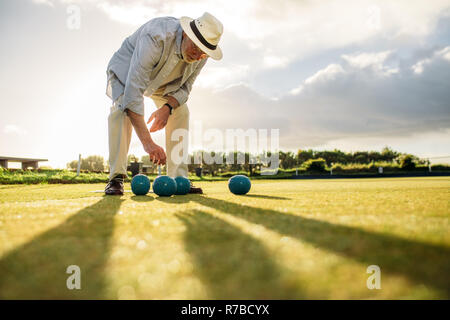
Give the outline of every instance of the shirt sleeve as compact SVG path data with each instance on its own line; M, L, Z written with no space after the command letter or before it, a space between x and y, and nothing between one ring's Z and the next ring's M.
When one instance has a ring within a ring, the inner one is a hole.
M159 61L161 57L164 43L155 41L150 34L142 34L137 41L131 60L126 82L121 108L124 112L127 109L144 116L144 100L143 95L150 83L150 75L154 67Z
M208 59L203 59L199 64L196 69L179 89L169 95L176 99L179 103L181 105L186 103L188 99L190 93L194 82L201 70L204 66L206 63Z

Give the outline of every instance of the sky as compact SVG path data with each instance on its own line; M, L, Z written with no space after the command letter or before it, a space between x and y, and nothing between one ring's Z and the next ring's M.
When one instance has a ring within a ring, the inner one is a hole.
M211 13L223 23L224 31L220 43L224 56L220 62L210 59L198 77L187 103L190 111L191 128L224 132L228 129L279 129L279 148L283 150L314 149L340 149L348 152L360 150L380 150L386 146L438 162L450 162L450 1L365 0L307 1L298 0L194 1L178 0L1 0L0 5L0 35L3 43L0 52L0 90L1 94L0 141L0 156L33 157L50 159L45 165L62 168L79 154L108 156L107 118L112 101L105 95L107 63L124 39L150 19L165 16L198 18L205 12ZM216 148L203 139L195 139L191 133L190 150ZM145 154L139 141L134 133L129 152L141 156ZM146 98L146 119L156 108L152 101ZM153 135L154 140L164 147L164 130Z

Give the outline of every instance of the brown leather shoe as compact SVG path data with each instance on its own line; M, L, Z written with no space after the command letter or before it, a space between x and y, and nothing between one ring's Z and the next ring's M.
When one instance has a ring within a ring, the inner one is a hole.
M108 195L123 195L124 193L124 191L123 180L115 178L111 179L105 188L105 194Z
M189 192L187 193L194 194L203 194L203 192L201 188L199 187L192 186L194 185L191 183Z

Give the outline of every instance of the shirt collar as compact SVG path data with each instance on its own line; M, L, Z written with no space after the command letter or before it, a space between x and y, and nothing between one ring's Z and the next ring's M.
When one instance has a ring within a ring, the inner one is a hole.
M176 55L181 59L182 59L181 51L182 33L182 28L180 23L177 32L175 42L176 42L175 51Z

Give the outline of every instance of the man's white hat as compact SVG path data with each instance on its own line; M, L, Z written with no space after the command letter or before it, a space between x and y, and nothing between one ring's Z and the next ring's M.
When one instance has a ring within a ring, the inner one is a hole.
M205 53L215 60L221 60L223 55L222 51L218 45L221 36L223 32L223 26L220 21L209 13L205 12L200 18L194 19L187 17L181 17L180 20L181 27L191 40Z

